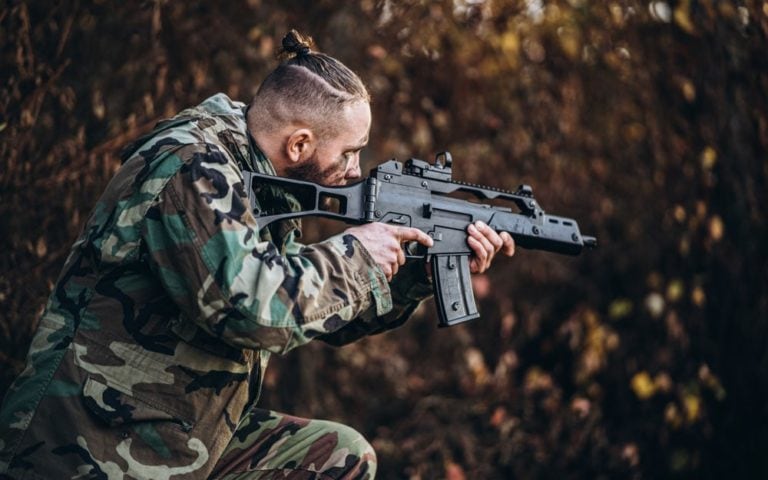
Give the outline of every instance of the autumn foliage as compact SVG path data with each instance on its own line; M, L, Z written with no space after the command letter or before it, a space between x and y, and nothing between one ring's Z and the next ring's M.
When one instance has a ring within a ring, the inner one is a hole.
M392 156L430 159L437 151L451 150L456 179L510 189L527 182L546 211L578 219L583 232L599 237L600 248L574 259L520 249L514 259L498 261L488 274L473 279L482 318L467 325L437 330L431 303L402 329L340 349L313 344L274 361L266 377L262 405L294 414L340 420L364 432L378 450L381 478L433 479L646 478L764 478L768 473L768 237L765 214L768 201L768 3L756 0L589 1L585 0L381 0L285 2L110 2L100 1L9 1L0 10L0 365L0 393L20 370L35 322L70 246L101 190L118 165L118 149L160 120L219 91L246 101L274 63L275 44L290 27L313 36L319 46L361 74L374 97L372 141L364 156L366 169ZM316 238L333 226L309 222L308 233Z

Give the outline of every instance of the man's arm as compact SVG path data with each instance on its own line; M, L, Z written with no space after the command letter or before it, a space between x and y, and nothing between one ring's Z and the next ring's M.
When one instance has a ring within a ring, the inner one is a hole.
M142 224L142 236L148 248L151 265L165 289L186 317L213 335L232 345L249 348L261 348L281 353L321 335L336 331L366 312L374 312L377 317L385 315L392 307L387 278L377 262L355 236L345 233L316 244L302 247L296 255L281 256L274 244L259 241L256 223L250 212L238 169L215 145L195 144L182 147L173 153L185 164L167 183L150 207Z
M365 336L377 334L399 327L407 321L422 301L433 295L433 286L426 274L424 262L420 260L413 260L406 263L392 280L390 287L393 308L384 315L376 315L375 310L370 309L337 331L319 336L318 339L335 346L341 346L355 341Z
M433 295L434 287L427 273L427 265L418 258L404 264L403 268L392 279L390 287L393 309L383 316L377 316L371 308L356 319L337 331L322 335L318 338L332 345L339 346L350 343L364 336L381 333L401 326L413 313L422 301ZM505 232L499 234L482 222L468 227L468 244L473 252L470 262L471 273L482 273L490 267L497 252L501 252L507 256L513 256L515 252L515 244L511 236ZM365 237L362 237L363 245L367 243ZM356 228L347 230L354 233Z

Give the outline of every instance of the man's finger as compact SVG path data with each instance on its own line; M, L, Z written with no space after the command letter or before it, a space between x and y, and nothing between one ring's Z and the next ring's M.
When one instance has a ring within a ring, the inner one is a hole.
M481 267L485 266L487 263L489 254L487 250L480 240L470 235L467 240L470 247L473 251L475 255L475 258L478 262L478 266Z
M470 262L470 273L474 274L481 273L482 273L476 258L473 258Z
M485 265L486 263L482 257L485 253L485 250L480 246L480 242L469 236L469 245L475 253L472 258L469 262L469 273L483 273L486 269Z
M385 276L389 282L392 278L392 273L391 266L388 264L383 264L379 265Z
M514 240L511 235L507 232L502 232L500 235L505 245L502 247L502 251L505 255L509 256L513 256L515 253L515 244Z
M479 232L494 246L496 251L497 251L503 247L504 243L498 233L485 223L481 221L477 221L474 225Z
M428 235L422 231L416 228L406 227L399 227L396 235L400 243L411 241L416 241L419 243L428 247L432 247L434 243L433 239Z
M487 237L474 225L470 224L468 230L470 234L470 238L478 241L481 246L485 251L485 255L481 258L485 264L485 268L489 267L491 261L497 250Z

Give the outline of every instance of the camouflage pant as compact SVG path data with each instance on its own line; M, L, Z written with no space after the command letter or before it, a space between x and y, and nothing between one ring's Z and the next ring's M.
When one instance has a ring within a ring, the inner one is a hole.
M217 463L211 478L225 480L279 480L319 480L338 479L373 480L376 470L376 458L372 447L358 432L347 426L329 421L304 419L262 409L256 409L241 422L232 440Z

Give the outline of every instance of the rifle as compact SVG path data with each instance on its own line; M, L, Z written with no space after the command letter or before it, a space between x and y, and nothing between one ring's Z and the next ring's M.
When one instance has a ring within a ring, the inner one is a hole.
M435 246L428 248L415 242L404 245L406 258L423 258L431 263L434 292L437 303L440 326L450 326L479 317L470 280L469 259L472 252L467 243L469 223L481 220L498 232L505 231L511 234L517 246L577 256L584 247L593 248L598 244L595 237L581 235L576 220L546 214L536 201L530 186L522 185L514 192L451 180L452 156L447 152L440 152L432 164L412 157L403 164L393 158L372 169L369 177L350 186L328 187L309 182L251 172L243 172L245 184L259 228L263 228L275 221L306 216L318 216L341 220L350 224L380 222L421 229L433 238ZM303 209L295 212L275 213L257 210L254 190L260 185L271 185L286 189L295 195ZM462 192L474 195L481 203L448 196ZM516 206L517 212L508 207L481 202L485 200L501 201Z

